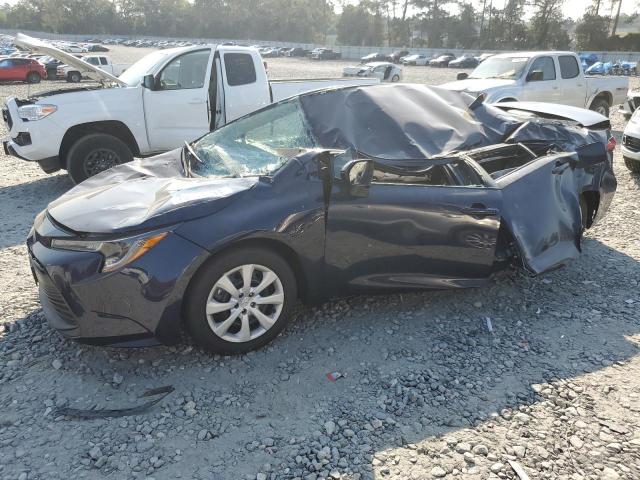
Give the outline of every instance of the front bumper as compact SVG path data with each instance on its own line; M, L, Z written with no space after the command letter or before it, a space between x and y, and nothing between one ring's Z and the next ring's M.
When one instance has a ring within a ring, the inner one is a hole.
M623 156L635 160L640 160L640 121L639 123L635 116L627 125L623 133L621 148Z
M18 108L15 99L9 99L2 112L6 127L9 132L9 138L3 141L5 153L29 161L39 162L58 157L59 149L65 132L63 127L54 118L57 113L37 121L23 121L18 114ZM29 141L25 142L26 137Z
M180 315L182 299L191 276L208 255L206 251L172 232L153 249L134 262L116 272L105 274L100 272L102 257L99 253L75 252L50 248L50 238L34 233L27 242L31 267L38 286L42 308L51 327L66 337L90 344L120 346L141 346L161 343L174 344L180 339ZM47 219L49 231L58 229ZM68 231L62 236L69 236Z

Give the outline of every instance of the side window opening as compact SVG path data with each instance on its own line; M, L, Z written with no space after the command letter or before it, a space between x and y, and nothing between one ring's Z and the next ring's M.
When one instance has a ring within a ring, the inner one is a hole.
M561 77L563 79L570 79L574 78L578 76L580 71L576 58L572 56L568 55L563 55L558 57L560 67Z
M524 145L518 144L513 145L506 145L494 146L468 153L468 156L480 165L492 178L496 179L508 174L512 171L529 163L537 158L536 154Z
M421 170L415 169L402 169L374 162L373 183L383 184L387 183L392 184L407 184L420 185L443 186L450 186L454 184L445 167L441 165L433 165Z
M159 77L160 90L196 89L204 87L210 53L209 49L187 53L176 58L164 67Z
M105 57L100 57L100 63L103 65L107 65L108 63L107 58Z
M252 55L244 53L225 53L224 56L225 71L227 82L229 86L237 86L249 84L256 82L256 72Z
M542 81L555 80L556 78L556 74L554 62L552 57L545 56L537 58L532 64L529 72L532 72L536 70L539 70L543 72L543 76Z

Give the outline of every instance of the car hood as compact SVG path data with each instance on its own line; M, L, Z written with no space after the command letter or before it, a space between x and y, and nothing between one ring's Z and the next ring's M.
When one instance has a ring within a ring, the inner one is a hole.
M441 85L440 87L455 91L478 92L483 92L495 88L500 88L514 85L516 80L500 79L468 79L451 82Z
M115 76L105 71L78 58L72 54L64 51L40 40L20 33L18 33L14 41L15 45L36 53L48 55L57 59L65 64L73 67L79 70L85 75L95 80L118 84L122 87L127 85Z
M184 176L180 160L180 148L164 154L118 166L84 181L48 205L48 214L61 225L78 233L113 234L154 229L211 214L225 207L239 194L252 188L259 182L258 178L190 178Z

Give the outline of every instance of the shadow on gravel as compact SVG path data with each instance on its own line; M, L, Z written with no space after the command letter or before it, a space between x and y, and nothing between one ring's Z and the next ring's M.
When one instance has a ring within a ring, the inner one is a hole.
M153 410L132 422L167 436L156 438L154 451L166 453L186 447L192 456L168 462L156 473L162 478L171 478L177 471L186 477L243 478L262 470L266 462L281 479L336 469L343 473L358 472L369 479L381 456L395 448L482 425L504 409L516 409L542 400L531 385L568 379L629 360L640 352L632 337L640 335L637 300L638 261L594 239L586 239L583 256L565 268L535 279L511 270L498 275L489 287L475 290L417 293L344 299L315 308L302 308L290 328L269 347L242 357L226 358L210 356L189 344L136 350L121 350L80 346L53 335L37 311L13 325L0 343L5 358L18 352L19 366L0 370L1 384L29 381L30 389L0 401L0 410L41 409L41 398L75 407L128 404L142 388L173 385L177 391ZM60 430L61 442L76 461L88 441L101 441L103 427L120 439L132 429L116 420L76 423L74 430L56 428L53 418L27 415L29 428ZM418 464L430 471L434 460L417 446ZM63 455L62 446L41 445L41 454ZM331 383L325 374L339 371L342 377ZM493 434L478 427L476 433L489 439ZM105 474L116 469L110 463L100 471ZM162 423L148 424L162 415ZM205 454L208 462L195 462ZM492 332L485 320L491 318ZM318 459L329 459L324 466Z
M33 223L33 218L53 200L68 190L73 186L67 175L53 175L29 182L0 187L0 224L2 231L0 238L0 249L23 243Z

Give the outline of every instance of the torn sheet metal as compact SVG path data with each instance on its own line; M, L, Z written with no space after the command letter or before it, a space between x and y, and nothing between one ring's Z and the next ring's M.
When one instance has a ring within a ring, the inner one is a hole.
M467 107L475 100L472 96L436 87L412 84L395 84L332 90L303 96L300 100L312 132L322 147L356 151L369 156L392 160L425 159L448 152L463 150L499 143L511 131L518 127L523 122L492 106L483 104L472 110Z
M82 419L115 418L120 417L138 415L143 413L158 403L175 390L174 386L166 386L145 391L140 397L143 398L160 395L159 397L136 406L127 408L115 409L79 409L68 407L61 407L54 410L53 416L64 416Z
M534 113L540 116L547 118L573 121L580 125L585 127L610 128L610 122L608 118L597 112L583 108L575 107L566 105L537 102L501 102L494 105L498 108L505 110L514 110Z
M538 274L558 266L580 254L579 240L582 230L580 204L579 199L580 181L583 171L576 171L579 156L570 153L548 156L531 163L510 174L495 180L502 192L503 200L502 216L518 244L525 267L533 273Z
M184 219L181 214L184 208L190 208L190 218L211 214L224 207L232 197L251 188L258 182L258 178L188 178L184 176L180 162L180 150L175 150L152 158L134 161L111 169L82 182L50 204L48 210L51 216L66 227L77 232L112 233L160 227L176 223Z

